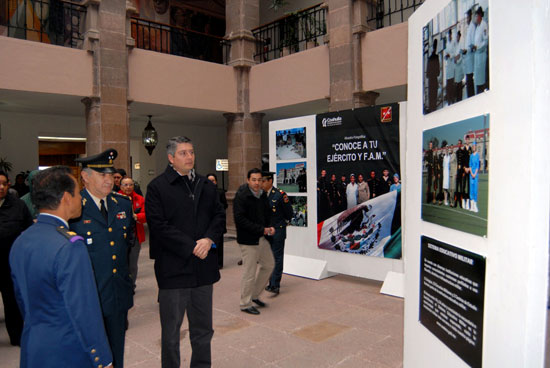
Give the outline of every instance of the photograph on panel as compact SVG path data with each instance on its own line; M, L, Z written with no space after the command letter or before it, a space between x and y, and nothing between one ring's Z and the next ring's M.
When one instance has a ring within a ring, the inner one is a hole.
M296 192L303 193L307 192L307 185L306 164L305 160L300 162L280 163L276 164L277 187L282 190L288 193L292 193Z
M306 127L298 127L300 128L285 129L276 131L276 156L278 160L285 160L306 158Z
M488 191L490 131L489 126L489 115L483 115L424 131L423 136L422 195L422 220L480 236L487 236Z
M291 226L303 227L307 227L307 196L289 196L290 202L292 206L294 215L290 222Z
M489 61L488 57L489 39L488 27L489 21L488 0L451 0L445 8L432 19L427 24L423 29L423 113L427 114L482 93L489 89Z
M399 259L402 253L401 234L401 197L399 121L399 104L393 104L374 106L316 115L317 168L317 235L319 249L369 256Z

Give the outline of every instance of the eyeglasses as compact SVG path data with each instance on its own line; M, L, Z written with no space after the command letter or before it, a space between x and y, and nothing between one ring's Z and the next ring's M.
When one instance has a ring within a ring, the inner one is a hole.
M121 184L121 187L128 187L133 186L135 185L131 183L129 184Z

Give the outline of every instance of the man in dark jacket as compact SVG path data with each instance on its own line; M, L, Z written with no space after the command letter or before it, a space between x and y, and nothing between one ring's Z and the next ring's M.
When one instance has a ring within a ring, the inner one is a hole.
M265 308L266 304L259 299L260 294L267 285L274 267L274 260L270 245L265 236L272 236L276 233L274 227L270 227L270 209L268 205L266 195L261 188L262 175L260 169L254 168L247 173L247 184L242 185L238 190L235 197L233 208L237 234L237 241L241 250L243 263L243 275L241 287L240 309L244 312L257 315L261 313L252 303ZM259 264L259 272L256 271Z
M11 345L20 345L21 334L23 327L23 320L18 308L14 292L13 284L9 262L9 254L13 243L20 234L33 223L32 217L25 203L12 194L8 193L9 185L9 179L6 173L0 171L0 289L4 306L5 321Z
M214 184L204 177L196 174L194 168L195 156L193 144L188 137L173 137L168 141L167 150L169 164L165 171L148 185L145 205L150 233L150 255L155 261L155 273L159 289L159 306L162 334L162 367L180 367L180 329L186 310L189 323L189 334L192 348L191 367L211 367L212 311L213 284L220 279L217 256L214 241L222 237L225 223L225 213Z
M288 196L285 192L273 186L273 172L262 172L262 190L266 193L268 204L271 209L270 218L270 225L276 229L274 236L268 238L274 256L275 266L268 285L265 290L275 294L279 294L280 284L283 272L284 254L284 248L286 236L286 227L293 216L293 209Z

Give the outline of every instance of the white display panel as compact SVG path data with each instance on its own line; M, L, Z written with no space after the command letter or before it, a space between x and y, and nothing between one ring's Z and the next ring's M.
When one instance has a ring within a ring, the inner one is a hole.
M404 367L468 367L464 362L419 322L420 238L424 235L486 257L485 298L482 367L543 367L544 359L548 270L550 161L546 152L550 138L549 116L550 44L546 38L550 31L550 2L530 0L519 2L488 2L489 32L489 66L490 90L425 115L423 113L423 28L451 2L447 0L427 0L409 19L408 89L406 173L406 203L404 229L405 257L405 316ZM422 143L424 131L490 113L491 127L487 229L486 238L421 220L422 172ZM513 185L516 177L522 184Z
M334 273L338 273L382 281L386 279L388 272L392 271L399 274L403 273L403 260L364 256L319 249L317 245L317 207L316 156L315 115L307 116L269 122L270 171L276 171L277 164L293 162L305 162L307 167L307 193L290 193L290 196L307 196L308 213L307 218L308 227L288 226L285 247L285 255L301 257L299 262L285 262L284 272L305 277L317 278L326 277ZM306 148L305 157L286 160L277 159L276 150L276 132L287 129L306 127ZM400 103L400 137L404 136L406 124L406 103ZM404 173L404 153L406 149L404 139L400 139L400 148L402 169ZM400 277L390 279L392 290L401 290L402 286L394 283L399 283ZM402 179L402 185L407 186L406 181ZM323 275L319 277L312 277L312 274ZM307 259L314 260L308 265ZM407 248L403 243L403 253ZM303 269L299 270L302 263L304 264ZM392 291L391 295L400 295ZM323 260L324 264L318 263ZM405 202L403 198L402 207Z

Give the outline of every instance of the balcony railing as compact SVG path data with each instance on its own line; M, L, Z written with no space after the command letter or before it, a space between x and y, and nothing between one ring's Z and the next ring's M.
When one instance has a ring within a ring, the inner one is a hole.
M83 36L85 29L86 7L78 4L67 1L55 0L20 0L16 1L10 0L4 1L0 0L0 35L52 44L74 48L81 48L83 43Z
M375 29L379 29L385 27L404 22L413 14L415 10L423 4L424 0L375 0L370 2L369 16L367 20L368 25Z
M263 62L275 59L291 53L294 53L318 46L320 44L324 43L324 36L327 32L326 19L327 9L320 4L295 13L294 13L252 30L253 34L256 39L256 52L254 56L256 62Z
M227 62L230 44L223 38L178 27L134 17L131 20L131 29L132 37L135 39L137 48L175 55L223 64Z

